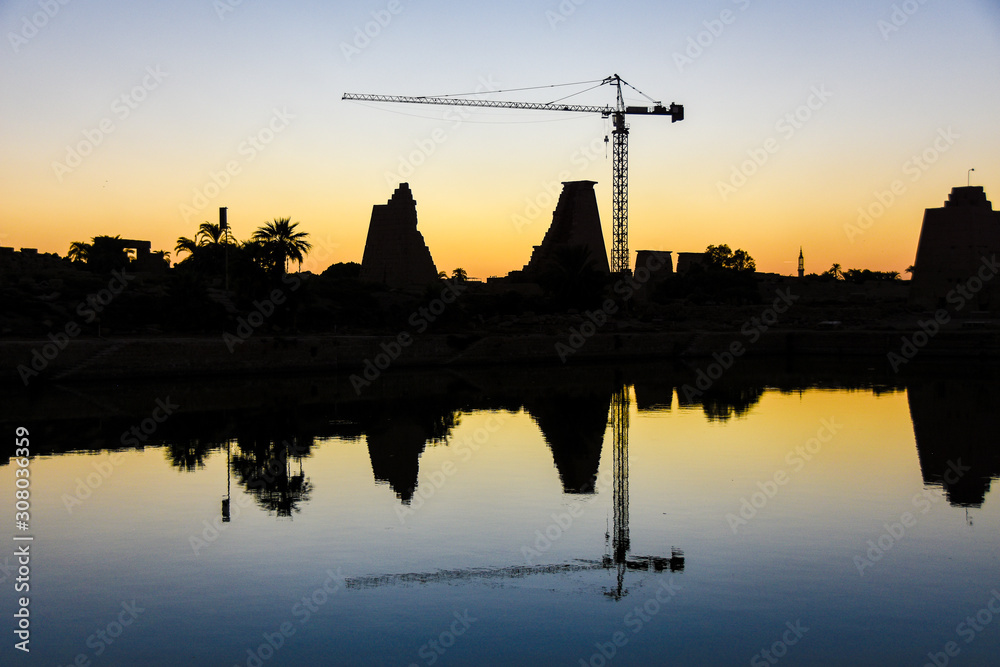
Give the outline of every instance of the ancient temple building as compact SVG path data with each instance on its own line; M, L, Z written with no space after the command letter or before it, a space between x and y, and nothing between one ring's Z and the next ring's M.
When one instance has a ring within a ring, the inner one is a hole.
M553 215L552 222L540 245L535 247L529 261L522 270L525 277L534 278L548 270L551 265L560 261L566 252L581 252L589 255L591 266L598 271L609 274L610 270L594 189L595 181L571 181L563 183L563 189Z
M425 285L437 279L437 270L422 235L417 229L416 203L407 183L401 183L387 203L373 206L360 274L363 281L381 283L394 288Z
M942 307L956 308L961 297L965 311L1000 309L1000 280L990 276L994 256L1000 256L1000 212L995 211L981 186L954 187L944 207L925 210L919 241L910 292L911 303L928 309ZM959 286L966 287L965 292L974 298L968 299L963 293L953 292Z

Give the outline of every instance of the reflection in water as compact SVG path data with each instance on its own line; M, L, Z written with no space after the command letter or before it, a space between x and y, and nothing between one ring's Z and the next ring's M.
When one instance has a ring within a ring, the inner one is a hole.
M1000 452L997 448L997 434L1000 430L1000 397L995 384L979 380L962 381L951 379L937 379L927 382L908 384L908 399L921 471L925 484L943 487L948 500L952 505L970 508L981 507L990 488L991 478L1000 478Z
M613 438L613 521L610 550L604 557L603 565L608 568L614 567L617 571L617 587L605 593L618 601L628 593L624 585L626 570L639 570L662 572L667 569L672 572L684 571L684 552L674 548L670 557L639 556L629 558L628 553L630 548L629 523L629 473L628 452L630 388L623 385L616 390L611 400L611 415Z
M380 402L376 408L369 408L356 418L366 435L373 474L376 482L387 483L404 504L410 504L417 487L419 460L427 444L445 443L448 436L458 423L458 413L454 409L434 403L427 403L419 401Z
M219 447L218 443L208 441L198 438L189 438L172 442L167 445L166 456L171 465L184 472L193 472L204 468L206 459L209 453Z
M280 517L291 517L293 513L300 511L299 504L308 500L311 486L303 471L302 459L310 453L311 441L301 442L277 441L248 437L237 440L238 451L231 459L230 468L237 480L258 503L265 510Z
M571 393L557 394L524 402L525 410L533 417L550 449L565 493L572 494L590 494L594 492L611 400L611 387L588 387ZM588 390L595 393L582 393Z
M315 439L366 439L374 480L389 485L402 503L409 503L417 489L420 458L428 445L446 445L463 412L489 411L526 412L535 421L550 451L565 494L593 494L610 412L614 436L627 435L627 424L612 417L628 405L622 386L632 386L638 412L669 411L675 403L683 408L701 408L710 421L750 415L766 389L794 392L813 387L863 389L878 394L905 388L898 376L862 369L850 372L840 361L816 369L780 368L747 360L705 390L698 389L696 373L686 368L663 366L567 368L545 375L526 369L403 374L384 385L382 396L357 398L348 383L337 380L268 379L223 389L204 382L178 385L93 386L87 392L54 387L27 400L21 391L6 396L0 411L0 421L9 426L27 424L37 436L38 455L72 451L123 450L130 430L145 417L157 398L169 396L183 407L138 444L142 447L163 446L169 464L186 473L202 469L209 458L235 442L230 466L235 482L252 494L261 506L279 516L292 516L309 498L308 459ZM991 445L1000 426L1000 395L989 382L912 377L905 381L924 483L943 486L952 505L980 507L993 479L1000 474L997 451ZM628 534L614 531L611 550L617 562L628 548ZM627 460L615 458L615 463L627 472ZM627 520L625 506L615 508Z
M446 660L466 664L491 664L503 650L522 650L509 661L528 665L592 654L595 644L630 628L622 621L674 576L687 592L614 659L616 664L660 664L668 654L682 664L735 664L774 641L790 617L827 630L796 647L793 661L813 663L835 654L843 664L904 663L907 655L936 651L954 638L955 624L983 605L993 581L997 514L987 493L998 470L994 442L1000 393L988 385L833 369L825 372L754 367L747 359L712 392L677 402L691 372L668 365L398 374L361 399L339 378L279 378L227 388L212 382L105 387L67 395L54 387L26 402L0 400L0 422L31 427L39 476L52 489L71 489L109 457L58 454L128 449L119 436L145 420L158 397L183 406L139 445L162 451L130 454L78 513L53 494L40 494L40 516L47 517L47 587L60 595L38 600L60 621L43 662L62 665L125 598L157 610L111 649L109 664L178 664L190 650L177 645L176 636L217 651L206 664L246 663L247 651L289 619L290 605L314 590L332 569L343 567L345 589L316 611L308 630L284 644L280 658L290 664L409 664L424 641L441 636L452 610L467 609L484 622ZM831 446L757 518L745 535L729 537L724 519L792 447L829 415L855 417L856 431ZM876 568L859 577L851 559L881 532L885 519L909 510L922 476L925 484L940 484L953 505L979 507L975 529L955 528L962 510L941 505ZM428 468L459 457L467 436L502 411L517 415L410 525L400 525L399 507L435 476ZM596 502L540 554L527 559L524 547L555 511ZM991 664L986 636L966 650L973 664ZM218 528L219 542L196 548L191 537ZM907 390L914 431L907 422L901 390ZM707 424L726 415L740 424Z

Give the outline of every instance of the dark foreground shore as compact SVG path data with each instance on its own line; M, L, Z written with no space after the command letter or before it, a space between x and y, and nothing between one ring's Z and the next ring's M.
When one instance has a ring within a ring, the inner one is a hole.
M633 361L673 359L701 359L724 366L743 357L824 356L881 356L895 372L923 359L953 358L968 364L980 359L1000 359L1000 331L965 329L927 331L799 330L764 331L604 333L583 328L564 333L486 334L438 334L386 336L305 335L279 337L265 334L237 340L221 337L143 337L12 340L0 341L0 368L4 369L3 383L8 386L35 386L47 383L99 379L266 375L351 371L362 381L373 381L388 368L417 367L452 367L503 364L570 364L601 361Z

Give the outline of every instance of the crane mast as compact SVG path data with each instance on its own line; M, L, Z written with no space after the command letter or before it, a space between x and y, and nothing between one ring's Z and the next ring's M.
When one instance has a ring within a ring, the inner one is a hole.
M358 101L404 103L509 109L566 111L588 113L600 113L603 118L612 118L613 154L613 177L612 181L613 203L612 247L610 267L612 272L629 272L628 223L628 141L629 127L625 121L625 115L669 115L674 123L684 119L684 106L672 103L667 107L642 93L615 74L601 81L599 85L614 85L617 93L615 106L574 105L559 102L541 103L472 99L443 96L403 96L345 93L341 99ZM626 106L622 92L623 83L653 102L653 106Z

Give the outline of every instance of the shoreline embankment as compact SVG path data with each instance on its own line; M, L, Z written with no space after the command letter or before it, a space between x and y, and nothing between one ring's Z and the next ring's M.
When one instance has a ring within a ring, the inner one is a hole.
M4 370L3 383L28 386L54 382L119 379L355 372L370 379L391 367L434 368L506 364L555 365L591 362L616 362L713 358L816 356L882 356L896 370L914 360L951 358L970 361L1000 359L1000 331L986 330L946 329L929 334L919 329L914 331L820 330L783 330L755 331L749 336L737 331L619 332L510 333L427 334L419 336L340 335L256 335L234 344L218 336L186 337L126 337L24 340L0 340L0 365Z

